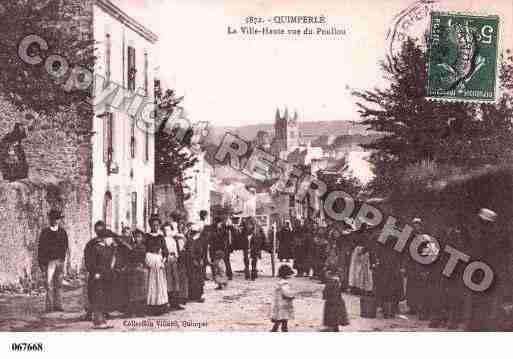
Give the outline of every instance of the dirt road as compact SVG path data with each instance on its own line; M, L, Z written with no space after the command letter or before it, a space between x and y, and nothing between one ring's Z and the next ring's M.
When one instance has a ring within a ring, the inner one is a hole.
M269 314L273 285L276 279L271 277L269 255L266 254L260 264L261 271L260 276L256 281L246 281L241 273L242 265L239 253L233 253L233 261L236 272L234 280L229 282L227 289L220 291L214 290L216 284L207 280L205 288L205 303L188 303L185 310L172 312L163 316L127 319L123 318L121 313L115 313L110 322L114 327L111 331L148 331L152 330L185 331L266 331L270 330ZM63 301L65 312L44 314L44 296L33 297L21 295L0 296L0 331L92 331L92 323L80 320L83 314L84 298L82 288L65 291ZM289 324L290 331L322 331L322 314L323 308L322 291L323 285L311 279L305 278L291 278L290 283L296 293L295 306L296 319ZM393 319L383 319L379 313L377 319L360 319L359 298L352 295L344 295L350 316L350 326L343 328L343 331L420 331L429 330L426 322L418 321L415 317L406 315Z

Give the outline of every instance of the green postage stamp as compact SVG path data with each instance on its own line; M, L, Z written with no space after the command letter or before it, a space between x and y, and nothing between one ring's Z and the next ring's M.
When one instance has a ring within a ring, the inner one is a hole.
M499 33L499 16L483 16L454 13L432 12L431 16L428 65L428 80L427 93L428 99L446 101L460 101L493 102L497 99L497 84Z

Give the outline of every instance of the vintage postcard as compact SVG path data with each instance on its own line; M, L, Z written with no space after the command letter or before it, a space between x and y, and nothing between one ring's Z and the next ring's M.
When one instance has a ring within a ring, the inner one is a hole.
M13 0L0 2L0 333L41 332L312 332L426 332L513 331L513 3L508 0L475 1L467 0L315 0L204 0ZM44 350L44 343L12 340L8 344L10 353Z

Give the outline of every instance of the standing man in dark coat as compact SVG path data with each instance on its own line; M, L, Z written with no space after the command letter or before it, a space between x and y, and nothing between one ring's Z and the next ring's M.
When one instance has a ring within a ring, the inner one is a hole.
M63 311L62 304L62 295L61 290L63 278L65 260L67 255L69 256L69 248L68 237L66 231L60 227L59 222L63 217L60 211L52 209L49 213L49 220L50 226L42 230L39 238L38 251L38 262L41 269L45 276L46 296L46 312L59 311Z
M375 256L372 256L373 279L375 290L377 304L382 307L384 319L393 318L397 313L398 309L398 305L403 293L402 258L401 254L395 251L392 246L380 244L377 240L379 236L379 231L374 230L370 235L369 245Z
M95 329L107 329L112 327L107 324L105 315L109 310L109 295L111 290L113 277L113 272L115 265L115 255L114 238L108 236L107 231L101 231L103 222L97 223L96 226L98 237L86 245L85 256L86 267L89 273L88 284L89 296L93 322Z
M256 225L255 219L250 217L244 220L242 226L242 237L243 255L245 271L245 278L248 280L256 280L258 273L257 265L258 261L261 257L261 250L264 243L264 234L261 228ZM251 258L251 271L250 273L249 264Z
M464 307L466 291L463 279L464 266L460 264L456 266L453 273L448 277L441 275L441 284L445 298L442 301L443 306L446 313L447 325L449 329L457 329L464 317ZM461 224L449 229L445 238L445 242L462 253L468 252L469 248L469 243L470 237L466 231L465 227Z
M278 259L281 261L285 261L289 262L290 260L294 258L293 249L293 231L291 223L288 219L278 233Z
M303 265L304 274L309 278L313 265L313 249L314 245L313 238L316 233L318 229L318 225L311 218L307 218L304 225L303 234L304 238L303 243L304 258Z
M207 267L210 263L209 258L209 246L211 241L211 237L213 229L212 226L207 224L208 216L208 210L199 210L199 219L198 227L200 231L200 240L203 245L203 249L202 250L204 257L202 261L203 265L202 269L205 280L209 280L207 273Z
M96 236L87 242L84 251L84 255L85 267L88 273L87 290L87 299L88 301L86 309L86 314L84 320L88 321L92 321L92 304L94 300L94 275L92 275L93 268L89 266L92 264L91 258L93 257L93 249L96 244L101 241L105 234L106 228L105 223L100 220L95 223L94 229Z
M478 214L478 222L476 226L473 230L468 232L471 237L471 247L472 259L486 263L493 271L494 277L490 287L482 292L473 291L467 288L465 308L465 330L474 331L489 331L496 330L499 323L500 309L505 290L504 283L507 279L510 250L510 246L507 233L504 228L501 228L498 223L498 214L491 209L481 208ZM481 279L482 273L476 272L473 281L478 284Z
M220 220L218 220L215 227L212 231L210 235L210 258L213 259L217 251L222 251L224 254L224 262L226 269L226 274L229 280L233 280L233 275L230 260L231 245L230 243L231 229L224 223Z
M427 305L430 303L427 303L426 292L429 270L428 266L418 263L410 256L408 251L405 251L406 253L405 257L406 265L405 265L407 281L406 292L407 303L409 308L409 314L419 314L419 320L427 320L429 316ZM413 232L412 230L411 238L415 238L423 235L422 221L419 217L412 219Z
M128 228L123 228L123 235L120 236L110 231L107 235L114 238L114 242L116 261L116 265L114 269L114 282L111 291L112 303L111 301L112 310L117 310L128 314L129 304L129 254L132 249L132 239Z
M305 241L306 235L304 222L300 222L300 224L294 228L294 267L297 272L296 276L301 277L304 275L305 269L306 256Z

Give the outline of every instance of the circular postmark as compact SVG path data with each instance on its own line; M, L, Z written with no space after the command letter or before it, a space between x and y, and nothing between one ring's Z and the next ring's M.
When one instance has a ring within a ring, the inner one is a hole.
M417 0L405 9L398 13L393 19L390 27L387 32L386 39L387 52L388 56L393 57L400 51L403 43L409 38L423 40L425 36L426 31L429 27L429 21L430 13L438 8L439 0Z

